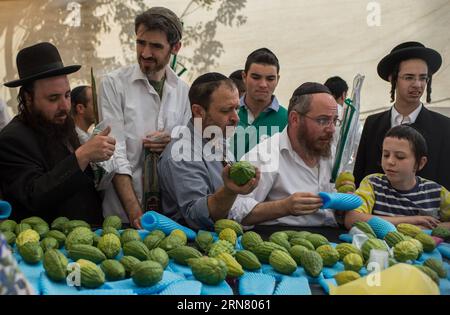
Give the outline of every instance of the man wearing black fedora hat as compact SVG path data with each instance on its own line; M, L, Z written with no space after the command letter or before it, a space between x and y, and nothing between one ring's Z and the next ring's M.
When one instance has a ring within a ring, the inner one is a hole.
M93 224L101 224L102 220L101 200L95 188L92 170L88 163L108 160L113 154L115 147L115 140L108 136L109 127L88 141L84 145L80 145L70 113L71 106L69 81L67 75L80 69L80 65L64 66L58 51L54 45L44 42L22 49L17 56L17 66L20 79L4 83L8 87L20 87L18 98L18 114L0 133L0 185L4 199L10 202L12 206L11 218L18 220L35 215L39 216L48 222L60 216L64 216L70 219L81 219Z
M429 154L427 164L417 175L434 181L450 189L450 165L447 160L450 155L450 119L440 114L427 109L421 101L422 93L427 92L426 99L427 103L431 102L431 86L433 74L438 71L442 63L441 55L436 51L417 42L406 42L397 46L379 62L377 69L379 75L382 79L391 83L391 102L395 102L390 110L369 116L366 120L362 134L354 169L355 180L358 185L364 177L373 173L382 173L381 162L383 137L390 128L405 123L410 124L422 133L426 140Z

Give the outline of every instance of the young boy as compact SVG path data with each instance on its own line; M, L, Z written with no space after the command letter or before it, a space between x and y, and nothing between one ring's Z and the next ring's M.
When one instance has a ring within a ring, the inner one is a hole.
M368 221L374 214L396 225L402 223L414 224L424 229L431 229L439 225L450 229L450 193L442 186L432 181L416 176L416 172L424 167L427 162L427 147L425 139L417 130L407 125L399 125L389 130L384 137L381 164L385 174L378 173L369 175L364 178L356 192L363 200L363 204L358 208L348 213L345 218L345 225L349 230L356 221Z

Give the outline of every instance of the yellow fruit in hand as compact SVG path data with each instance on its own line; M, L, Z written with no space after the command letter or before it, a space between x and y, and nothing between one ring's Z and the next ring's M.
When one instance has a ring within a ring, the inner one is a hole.
M335 183L335 188L340 192L351 192L355 191L355 182L354 184L355 179L352 173L347 171L343 172L341 172L338 176Z

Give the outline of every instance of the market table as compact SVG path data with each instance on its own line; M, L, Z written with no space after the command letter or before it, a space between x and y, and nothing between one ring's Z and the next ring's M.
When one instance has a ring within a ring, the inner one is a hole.
M278 231L290 230L301 231L306 231L323 235L331 242L340 243L339 238L339 234L348 233L346 229L339 227L334 228L332 227L298 227L292 226L270 225L256 225L252 230L260 234L264 240L268 240L271 234ZM318 284L309 283L312 295L325 295L323 288Z
M188 276L182 278L190 268L185 266L177 265L172 260L168 267L176 267L176 269L168 268L160 284L148 288L138 288L132 283L131 279L115 282L108 282L100 288L95 290L90 290L78 291L67 287L63 284L56 285L48 281L43 272L42 263L35 266L30 266L21 261L21 257L16 252L16 257L20 263L19 266L35 287L39 286L44 279L44 285L48 290L40 294L85 294L94 295L117 294L158 294L168 286L167 283L192 284L197 286L201 284L192 277L192 273ZM254 227L253 230L261 235L263 239L267 240L273 232L291 230L306 231L323 235L333 244L340 243L339 239L341 234L347 231L341 228L321 227L307 227L275 226L262 225ZM306 277L302 268L298 268L298 275L292 275L291 280L297 281L303 278L304 282L300 285L304 293L294 293L297 294L303 294L322 295L326 294L324 290L323 283L319 284L313 279ZM230 280L217 287L201 285L198 289L203 293L205 287L209 294L217 294L222 296L233 293L238 295L240 282L244 276L253 274L247 273L240 279ZM264 264L262 269L259 272L260 275L274 276L277 280L277 289L281 277L285 278L285 276L278 274L272 269L270 265ZM341 271L334 267L330 268L333 273L321 278L332 279L334 273ZM140 230L141 237L144 238L149 232L144 230ZM447 288L447 295L450 288ZM240 245L236 248L239 249Z

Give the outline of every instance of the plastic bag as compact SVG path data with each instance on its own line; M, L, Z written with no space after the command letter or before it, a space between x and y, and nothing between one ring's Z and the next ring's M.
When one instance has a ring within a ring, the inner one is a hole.
M415 267L407 264L400 263L395 265L380 272L374 272L364 277L340 286L330 285L330 295L440 295L439 287L424 273Z
M115 161L115 154L108 160L101 162L92 162L90 163L92 170L93 168L94 176L95 186L98 191L104 190L111 184L112 180L116 173L117 165ZM106 128L107 126L111 126L111 130L116 130L117 128L109 121L103 120L97 124L94 129L92 136L96 135ZM115 136L112 133L111 136Z
M360 138L361 124L359 123L360 107L360 95L362 86L365 76L358 74L354 78L351 99L345 100L345 109L342 124L340 128L340 132L338 134L338 141L336 145L335 158L332 170L331 182L334 183L339 173L345 171L353 172L357 149Z

